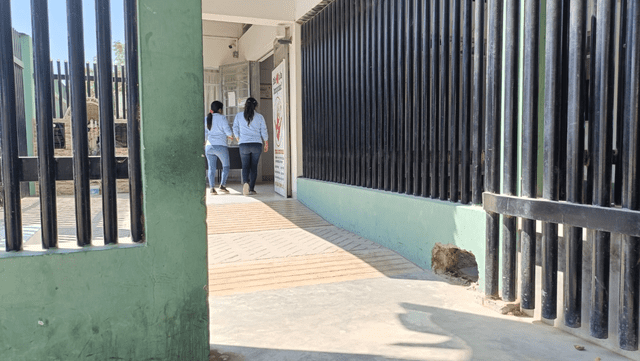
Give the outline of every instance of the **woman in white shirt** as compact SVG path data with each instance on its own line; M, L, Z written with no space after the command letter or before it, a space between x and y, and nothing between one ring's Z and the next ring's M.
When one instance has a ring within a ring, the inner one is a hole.
M266 124L263 116L254 111L258 104L255 98L249 97L246 102L244 111L236 114L233 125L233 133L239 143L239 150L242 163L243 195L256 195L255 186L258 164L263 147L264 140L264 152L268 152L268 134Z
M214 101L211 105L211 109L205 120L205 135L206 143L205 152L208 163L208 176L210 187L210 191L212 195L216 195L215 184L215 174L218 157L222 164L222 175L220 181L220 185L219 192L228 193L230 192L225 188L230 168L230 162L227 144L227 139L232 139L232 133L227 120L223 114L223 104L219 101Z

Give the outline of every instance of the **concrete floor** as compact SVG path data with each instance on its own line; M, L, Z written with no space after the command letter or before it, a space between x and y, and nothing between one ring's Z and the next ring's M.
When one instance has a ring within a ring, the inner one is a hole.
M264 288L259 291L242 290L223 296L212 294L210 298L210 338L213 360L239 361L268 360L280 361L293 360L593 360L625 360L625 358L594 344L529 318L501 315L481 305L479 301L480 294L471 288L453 285L429 271L412 269L409 273L388 275L380 272L374 276L338 282L311 282L284 287ZM212 207L227 205L266 202L297 202L280 198L266 185L257 187L259 197L244 197L239 195L207 196L207 206ZM263 240L264 232L245 229L243 237L254 237L255 243ZM287 255L281 259L272 254L275 263L283 263L301 256ZM211 277L215 278L223 264L216 264ZM235 262L217 260L231 267ZM331 243L333 238L325 236L324 241ZM211 235L209 241L215 240L218 235ZM230 185L232 189L240 190L239 186ZM286 228L283 233L297 231ZM576 346L585 347L582 352ZM312 244L322 241L316 239Z

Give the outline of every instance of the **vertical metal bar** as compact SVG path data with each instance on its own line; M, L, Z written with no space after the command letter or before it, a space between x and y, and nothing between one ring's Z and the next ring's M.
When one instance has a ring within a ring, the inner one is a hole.
M503 20L503 4L501 0L489 0L488 7L487 69L486 90L486 118L485 137L486 141L485 150L485 166L486 188L487 192L494 193L499 193L499 150L500 110L501 86L500 82L501 70L501 59ZM485 295L492 297L498 295L499 253L499 214L487 212L486 264L485 269L486 284L485 289Z
M36 106L39 188L41 216L41 235L42 245L44 249L54 248L58 247L56 193L53 130L53 111L52 104L47 100L52 91L50 80L51 76L49 63L50 55L48 9L48 0L31 0L32 13L33 49ZM68 66L65 61L65 72ZM65 77L67 84L69 77Z
M439 5L440 1L435 1L431 10L431 24L432 28L431 37L431 45L432 49L431 56L431 79L430 124L429 128L430 168L430 194L431 198L437 198L439 193L438 180L439 162L438 139L439 131L438 133L440 119L439 114L439 98L442 94L438 88L438 79L440 64L439 65L440 53L440 12Z
M91 245L91 222L89 184L89 172L85 171L89 168L87 129L87 119L83 62L84 62L84 42L82 0L67 0L68 37L71 96L72 123L74 190L76 213L77 243L79 247Z
M113 89L113 82L111 52L111 33L110 0L95 0L95 7L96 13L97 45L98 77L99 94L102 95L99 103L100 119L101 172L102 186L102 205L104 237L105 244L114 244L118 242L117 204L115 147L114 124Z
M337 92L335 86L337 85L336 68L336 44L335 40L336 32L336 25L335 3L327 5L328 29L326 40L328 44L328 61L327 65L329 68L328 76L329 94L330 103L335 105L329 109L329 117L327 121L329 125L329 141L327 145L329 149L329 180L336 182L338 173L337 162L338 153L336 151L336 146L338 145L336 129L336 96Z
M393 70L397 67L397 54L401 53L397 48L397 22L396 17L398 0L391 0L390 17L389 29L390 35L390 61L387 69L390 73L390 85L391 90L390 103L389 135L390 169L390 189L393 193L397 191L397 162L396 131L398 128L398 116L396 108L397 102L397 97L396 97L399 79L397 81L397 72Z
M557 146L558 155L557 157L558 161L557 166L558 200L566 200L566 173L567 143L563 140L567 139L567 124L568 86L569 70L568 66L569 40L569 6L570 0L562 0L562 14L560 32L560 66L558 79L560 84L559 99L559 117L556 125L557 133L556 137L560 140Z
M364 64L365 66L364 86L365 110L365 168L363 185L370 189L372 186L372 140L371 138L372 130L375 121L373 117L375 113L372 110L372 101L371 94L372 90L371 71L372 46L371 35L371 21L372 3L371 1L367 1L364 6L364 13L363 13L365 29L364 28L365 44L364 50L365 60Z
M377 172L373 172L377 175L377 180L374 189L384 189L384 165L383 158L384 154L383 145L383 135L384 131L383 124L383 107L384 91L383 74L384 70L383 63L383 29L383 0L377 0L375 13L376 19L376 27L373 32L376 37L376 46L375 48L376 60L374 68L374 73L376 76L376 82L375 87L377 91L376 106L375 110L376 116L376 129L375 134L376 144L375 163L377 163Z
M450 184L450 196L449 198L451 202L458 202L459 190L459 183L458 140L460 119L459 115L460 97L459 91L460 87L460 0L454 0L453 5L452 37L451 58L450 110L449 111L450 118L449 133L449 148L450 160L449 164Z
M55 73L53 65L53 61L50 61L50 80L51 86L50 84L51 91L50 95L53 112L53 117L57 116L56 115L56 110L55 91L54 93L55 85Z
M338 97L338 115L339 153L340 184L346 184L346 164L345 160L346 156L345 151L346 140L345 123L345 119L346 105L345 101L346 89L346 81L345 64L346 58L345 35L345 27L346 21L342 3L338 3L340 7L337 11L338 17L338 25L339 59L338 63L339 71L339 88L341 96Z
M404 174L402 174L404 182L403 191L408 194L412 194L412 150L413 106L413 99L412 76L413 72L412 65L413 40L412 29L414 21L415 9L412 9L413 1L408 1L405 3L404 36L405 50L404 75L404 100L403 98L405 118L404 119L404 137L403 141L404 149Z
M421 68L420 57L421 48L420 47L420 28L421 24L424 20L421 16L421 10L423 3L417 0L413 0L412 5L413 10L412 13L413 26L412 31L412 70L412 83L411 87L412 95L411 100L412 104L411 108L412 114L412 145L410 151L412 155L411 173L410 178L412 179L411 188L413 195L421 195L420 171L421 157L421 116L420 111L422 107L420 102L421 98L420 93L420 72Z
M127 83L126 74L124 66L120 66L121 79L122 109L122 118L126 118L127 110L127 103L126 99L127 99L126 93ZM116 95L120 94L116 90Z
M390 143L391 103L391 99L393 91L393 87L391 82L390 71L391 64L390 57L393 52L390 49L390 33L393 29L390 23L390 18L394 0L384 0L385 4L383 14L383 27L385 30L383 33L383 52L384 56L383 77L384 98L383 117L383 155L384 159L383 189L388 192L391 188L391 181L392 175L391 168Z
M380 28L378 25L378 15L380 14L379 5L382 0L374 0L371 5L369 14L370 24L371 52L371 65L369 71L371 78L370 88L371 120L372 121L370 138L371 150L371 188L375 189L379 189L379 180L378 176L379 172L379 157L379 143L378 138L380 119L378 111L379 99L378 94L380 90L380 85L378 82L380 70L379 67L379 57L380 53L379 44Z
M354 185L360 186L362 177L361 172L362 149L361 146L361 99L362 89L360 84L361 66L361 59L362 51L360 43L360 34L361 30L360 25L360 4L362 0L356 0L354 3L353 13L354 31L353 35L354 37L354 64L354 74L354 100L353 104L354 110L354 129L354 155L355 159L354 168L355 174Z
M430 147L429 136L430 112L428 111L429 107L430 93L429 81L430 73L430 56L431 52L430 45L430 19L431 1L424 1L422 4L422 17L421 26L422 42L421 46L422 50L421 61L421 117L422 129L421 142L422 148L421 153L422 163L421 168L422 186L421 195L425 197L429 196L429 145Z
M94 94L95 98L99 99L100 95L100 91L99 86L100 88L99 80L97 76L98 72L97 71L97 64L93 62L94 85Z
M59 118L63 118L64 114L62 102L62 92L61 73L62 75L61 69L61 65L60 60L57 60L57 78L58 84L57 82L58 96L58 100Z
M518 104L518 50L520 5L520 1L514 0L506 0L505 63L505 85L504 144L504 168L503 193L507 195L517 195L517 150ZM502 299L512 303L516 298L516 239L517 221L516 217L503 216L503 234Z
M113 78L114 86L114 90L113 92L115 96L114 103L115 101L115 119L120 118L120 109L119 104L120 100L119 97L118 82L119 84L118 75L118 67L116 64L114 67L114 74Z
M397 10L396 14L397 18L396 41L397 54L398 56L394 68L397 72L397 81L396 85L397 89L396 108L397 119L396 122L396 175L396 188L392 190L403 194L405 185L404 182L404 130L406 121L405 116L404 98L406 79L404 75L405 67L404 61L405 55L404 50L407 45L405 39L404 25L406 21L405 14L403 6L407 6L404 0L400 0L397 4Z
M69 66L67 61L65 59L64 63L65 73L65 91L67 103L66 101L66 107L63 113L63 114L66 113L67 109L68 109L70 104L70 100L69 71Z
M460 163L461 175L460 186L461 202L467 205L470 201L470 140L471 97L471 57L472 39L471 35L472 23L472 0L463 0L463 35L461 77L462 77L461 96L461 119L460 123L461 131L460 135L461 153L461 159Z
M484 78L484 45L485 23L485 5L483 1L475 1L475 7L474 38L475 43L474 50L474 67L473 90L473 119L472 150L473 154L472 165L472 203L477 204L482 203L482 191L483 187L482 170L482 131L484 127L483 121L484 117L483 110L484 96L483 92Z
M561 29L562 0L548 0L546 9L547 19L546 27L545 88L544 129L544 161L545 165L543 177L543 198L550 200L558 200L557 168L558 162L558 148L559 138L557 132L557 126L560 114L560 71L561 66L560 51ZM557 224L549 223L543 223L542 254L542 317L549 319L555 319L557 314L557 295L558 235Z
M523 94L522 167L522 197L531 198L537 198L537 172L538 122L539 66L538 62L539 54L539 34L540 0L525 0L524 16L525 14L524 34L523 75ZM536 222L531 219L522 219L521 245L521 308L531 310L535 309L536 263Z
M617 109L615 121L616 147L614 186L614 203L619 206L622 202L622 179L623 167L622 163L623 155L623 145L624 132L623 119L625 92L625 87L626 71L625 67L626 55L626 36L627 20L626 16L627 8L627 0L620 0L619 5L619 15L620 19L619 24L618 64L618 69L617 76L618 80L617 103L616 107Z
M448 111L449 87L449 70L450 18L450 0L445 0L442 5L442 10L440 22L441 30L441 35L440 40L441 44L440 55L440 78L439 127L438 138L440 160L439 158L439 199L446 200L448 196L448 185L447 178L448 169L447 165L448 151L447 140L448 120L450 115Z
M593 135L595 112L595 101L594 103L595 89L596 67L595 56L597 48L596 41L598 29L597 28L597 21L595 16L591 16L590 62L589 91L589 110L588 114L589 122L588 128L589 132L588 137L587 175L584 193L584 203L589 204L593 202L593 184L594 180L593 171L594 166L593 161L594 133ZM593 13L595 14L596 1L593 2Z
M320 179L320 159L319 148L320 134L319 123L320 119L319 106L320 95L319 91L320 77L320 67L321 63L319 58L320 52L319 32L320 26L320 18L318 17L313 20L313 37L314 41L313 56L313 68L314 72L313 77L314 77L313 96L315 100L313 107L314 108L313 125L314 130L313 137L313 147L314 169L313 171L314 179Z
M568 69L580 70L577 74L568 77L567 146L566 201L574 203L580 203L582 194L584 134L582 87L583 87L585 34L586 28L586 4L584 0L571 0L570 8L569 51ZM582 260L582 228L565 226L564 235L566 246L566 268L564 278L564 313L565 325L574 328L581 326Z
M640 4L636 1L628 1L627 6L627 28L625 34L621 34L626 41L625 72L628 76L622 78L625 84L624 115L624 128L623 179L622 207L637 211L639 207L638 196L637 170L639 165L638 159L639 109L640 98ZM639 317L638 313L639 291L638 282L639 278L638 271L638 237L622 236L621 253L621 279L619 305L618 331L620 347L625 350L634 351L638 349L638 325Z
M91 97L92 96L91 91L91 78L92 80L91 71L90 65L87 61L86 66L86 73L87 93L87 97Z
M321 30L319 35L320 49L320 55L321 63L319 64L320 70L320 76L319 83L321 87L320 94L321 104L328 104L327 75L327 49L326 34L328 33L327 18L327 11L320 12ZM327 123L329 107L321 107L320 112L321 117L319 118L320 132L320 158L321 168L320 179L324 181L328 181L329 167L328 141L327 132L328 130Z
M348 70L348 90L349 88L348 99L349 103L348 110L349 114L348 119L348 160L348 184L353 185L355 184L355 118L357 114L355 110L356 106L355 89L355 67L354 63L355 49L354 51L355 44L354 40L355 34L355 6L354 2L346 2L346 8L348 15L347 19L348 29Z
M606 207L610 206L611 162L611 120L609 112L614 94L610 80L614 75L611 71L613 46L611 41L613 37L613 20L614 4L612 0L598 0L597 7L598 11L597 22L597 43L595 59L596 68L594 105L595 109L593 122L594 138L594 146L592 154L592 158L594 165L593 204L597 206ZM590 327L591 335L596 338L608 338L609 273L610 263L610 233L595 230L592 264L592 276Z
M0 102L1 144L3 192L4 197L3 201L6 251L21 251L23 239L22 234L22 216L19 179L20 175L18 153L16 96L14 72L14 62L13 35L11 21L11 8L10 1L0 1Z

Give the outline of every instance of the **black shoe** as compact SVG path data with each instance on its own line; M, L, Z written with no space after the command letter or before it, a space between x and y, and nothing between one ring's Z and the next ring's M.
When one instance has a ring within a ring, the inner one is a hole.
M227 193L228 195L229 191L224 185L222 185L219 187L219 191L223 193Z
M249 193L249 195L257 195L257 192L253 190L250 190Z
M216 195L218 194L214 188L212 188L211 187L210 192L212 195Z

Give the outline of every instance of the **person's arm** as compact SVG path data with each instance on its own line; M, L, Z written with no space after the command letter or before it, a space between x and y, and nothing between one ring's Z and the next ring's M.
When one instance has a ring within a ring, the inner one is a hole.
M268 152L268 131L266 126L266 122L263 116L261 115L260 114L261 120L261 134L262 138L264 141L264 152Z
M233 134L226 118L225 116L224 119L221 119L222 125L223 130L225 134L226 134L228 139L233 139Z
M240 136L239 132L239 128L238 115L236 115L234 119L233 128L233 136L237 139L235 140L239 141L239 136Z
M204 144L205 146L208 139L209 131L207 127L207 120L205 116L204 123L205 135L204 140Z

